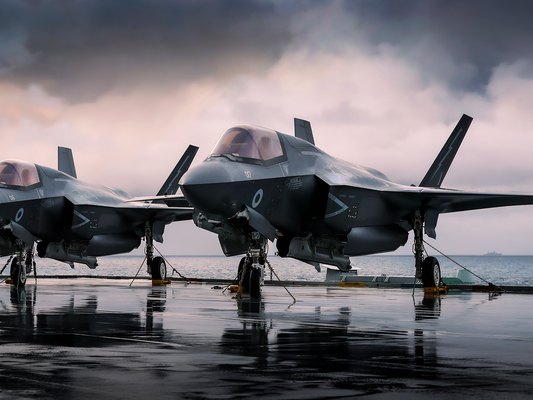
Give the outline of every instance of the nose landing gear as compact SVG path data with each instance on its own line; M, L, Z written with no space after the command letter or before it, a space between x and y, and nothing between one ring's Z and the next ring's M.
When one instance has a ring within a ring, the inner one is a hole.
M261 286L263 282L264 268L267 256L267 239L257 232L253 232L251 244L247 256L241 259L239 266L238 275L240 293L245 293L249 294L250 298L261 298Z
M27 279L28 274L32 272L34 264L33 257L33 247L25 251L18 251L13 259L11 263L10 270L10 276L14 285L21 288L25 286Z

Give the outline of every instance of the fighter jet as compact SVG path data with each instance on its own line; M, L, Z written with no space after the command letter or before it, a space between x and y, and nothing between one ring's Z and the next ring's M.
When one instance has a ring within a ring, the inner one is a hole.
M437 222L439 214L495 207L533 204L533 194L494 193L454 190L440 187L472 120L464 114L419 185L406 186L392 182L382 173L374 169L352 164L330 156L315 146L310 122L295 118L295 137L257 126L242 125L230 128L223 134L206 160L186 173L182 180L182 192L195 210L193 220L197 226L217 234L225 256L246 255L240 262L239 281L253 298L259 296L262 271L267 255L267 240L276 241L277 253L280 257L290 257L312 264L319 270L321 264L334 265L344 272L351 268L349 257L394 251L408 241L408 231L414 230L414 248L416 275L425 286L436 287L441 285L440 267L436 257L424 257L424 234L435 239Z
M120 190L78 181L71 149L58 147L58 170L19 160L0 161L0 256L13 255L10 272L14 285L25 286L27 274L33 271L35 249L38 256L62 261L74 268L74 263L82 263L93 269L98 265L96 257L129 252L139 246L143 238L146 243L147 268L153 279L162 280L166 279L166 266L163 257L154 257L153 241L162 242L165 226L171 222L192 219L193 210L183 196L177 195L180 179L189 167L198 149L190 145L156 196L135 198Z

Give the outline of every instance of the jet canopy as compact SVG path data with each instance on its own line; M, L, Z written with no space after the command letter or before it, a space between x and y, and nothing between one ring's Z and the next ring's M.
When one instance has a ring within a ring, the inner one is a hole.
M40 183L39 175L35 164L16 160L5 160L0 162L0 184L8 186L27 187Z
M224 156L229 156L230 160L265 165L270 165L281 161L285 158L283 148L278 135L275 131L259 127L243 125L228 129L219 140L212 151L209 157Z

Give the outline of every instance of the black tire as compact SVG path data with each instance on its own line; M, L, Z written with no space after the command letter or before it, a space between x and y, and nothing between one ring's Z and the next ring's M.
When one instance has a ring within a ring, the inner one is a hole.
M256 299L261 297L261 290L260 286L261 278L261 270L258 268L250 268L249 287L249 292L250 298L254 298Z
M24 265L20 265L18 261L18 257L15 257L12 261L10 271L11 278L13 282L13 284L17 287L24 287L26 283L27 278L26 274L26 270Z
M247 258L243 257L240 262L239 264L238 271L238 284L240 285L242 281L242 284L243 288L242 292L244 293L248 293L249 291L249 286L251 265L251 260L248 259L248 263L246 266L246 272L244 272L246 262L247 264ZM244 273L244 277L243 278L243 273Z
M152 276L152 280L166 280L167 274L166 264L163 258L161 257L155 257L152 261L151 266Z
M441 275L440 266L437 258L433 257L427 257L422 264L422 282L424 287L441 287Z

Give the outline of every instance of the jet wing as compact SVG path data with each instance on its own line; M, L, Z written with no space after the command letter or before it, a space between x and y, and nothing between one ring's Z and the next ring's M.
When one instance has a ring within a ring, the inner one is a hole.
M500 207L526 205L533 205L533 193L527 193L497 192L475 191L466 191L450 189L435 189L415 187L405 187L405 190L394 188L379 190L368 190L375 196L380 198L400 214L406 215L419 210L432 210L438 213L449 213L474 210ZM347 192L351 191L346 186Z
M183 195L160 195L158 196L148 196L136 197L125 201L128 202L164 202L167 206L172 207L191 207L189 203Z
M123 204L113 207L117 212L132 219L153 220L163 220L169 222L187 220L192 219L192 215L195 210L191 207L168 207L163 205L146 203L142 206L137 206L129 201Z
M441 213L447 213L499 207L525 205L533 204L533 194L523 193L507 193L472 191L448 190L444 189L438 190L429 190L425 189L420 192L420 197L428 209L433 209Z
M363 226L366 222L370 225L376 225L397 223L402 220L410 221L416 211L421 211L425 216L425 224L426 234L431 237L436 238L435 230L439 214L509 206L533 205L533 193L492 192L482 191L466 191L450 189L430 188L403 186L395 186L375 188L369 187L357 187L346 185L330 185L325 216L332 224L337 217L340 222L348 220L357 221Z
M381 192L382 199L396 208L397 215L403 214L402 218L419 210L425 211L425 232L429 237L436 238L436 230L438 215L440 214L474 210L501 207L525 205L533 205L533 194L525 193L506 193L473 191L466 191L446 189L435 189L417 188L417 190L400 192L395 190Z
M424 226L426 234L431 238L435 239L437 235L435 230L437 226L437 221L439 214L443 214L464 211L478 210L490 208L528 205L533 203L533 194L529 193L507 193L472 191L467 191L447 189L439 189L413 188L413 191L407 190L403 192L397 190L389 191L382 191L380 196L386 203L391 204L396 211L394 214L403 219L418 210L420 210L425 213L425 222Z
M115 205L78 204L74 205L74 213L78 219L72 223L82 226L90 222L85 216L92 215L98 220L104 215L105 224L122 224L121 220L128 226L134 226L149 221L162 221L169 223L176 221L191 220L194 212L194 208L184 207L168 207L164 205L156 205L144 203L137 205L133 203L123 203ZM121 216L119 221L113 215Z

